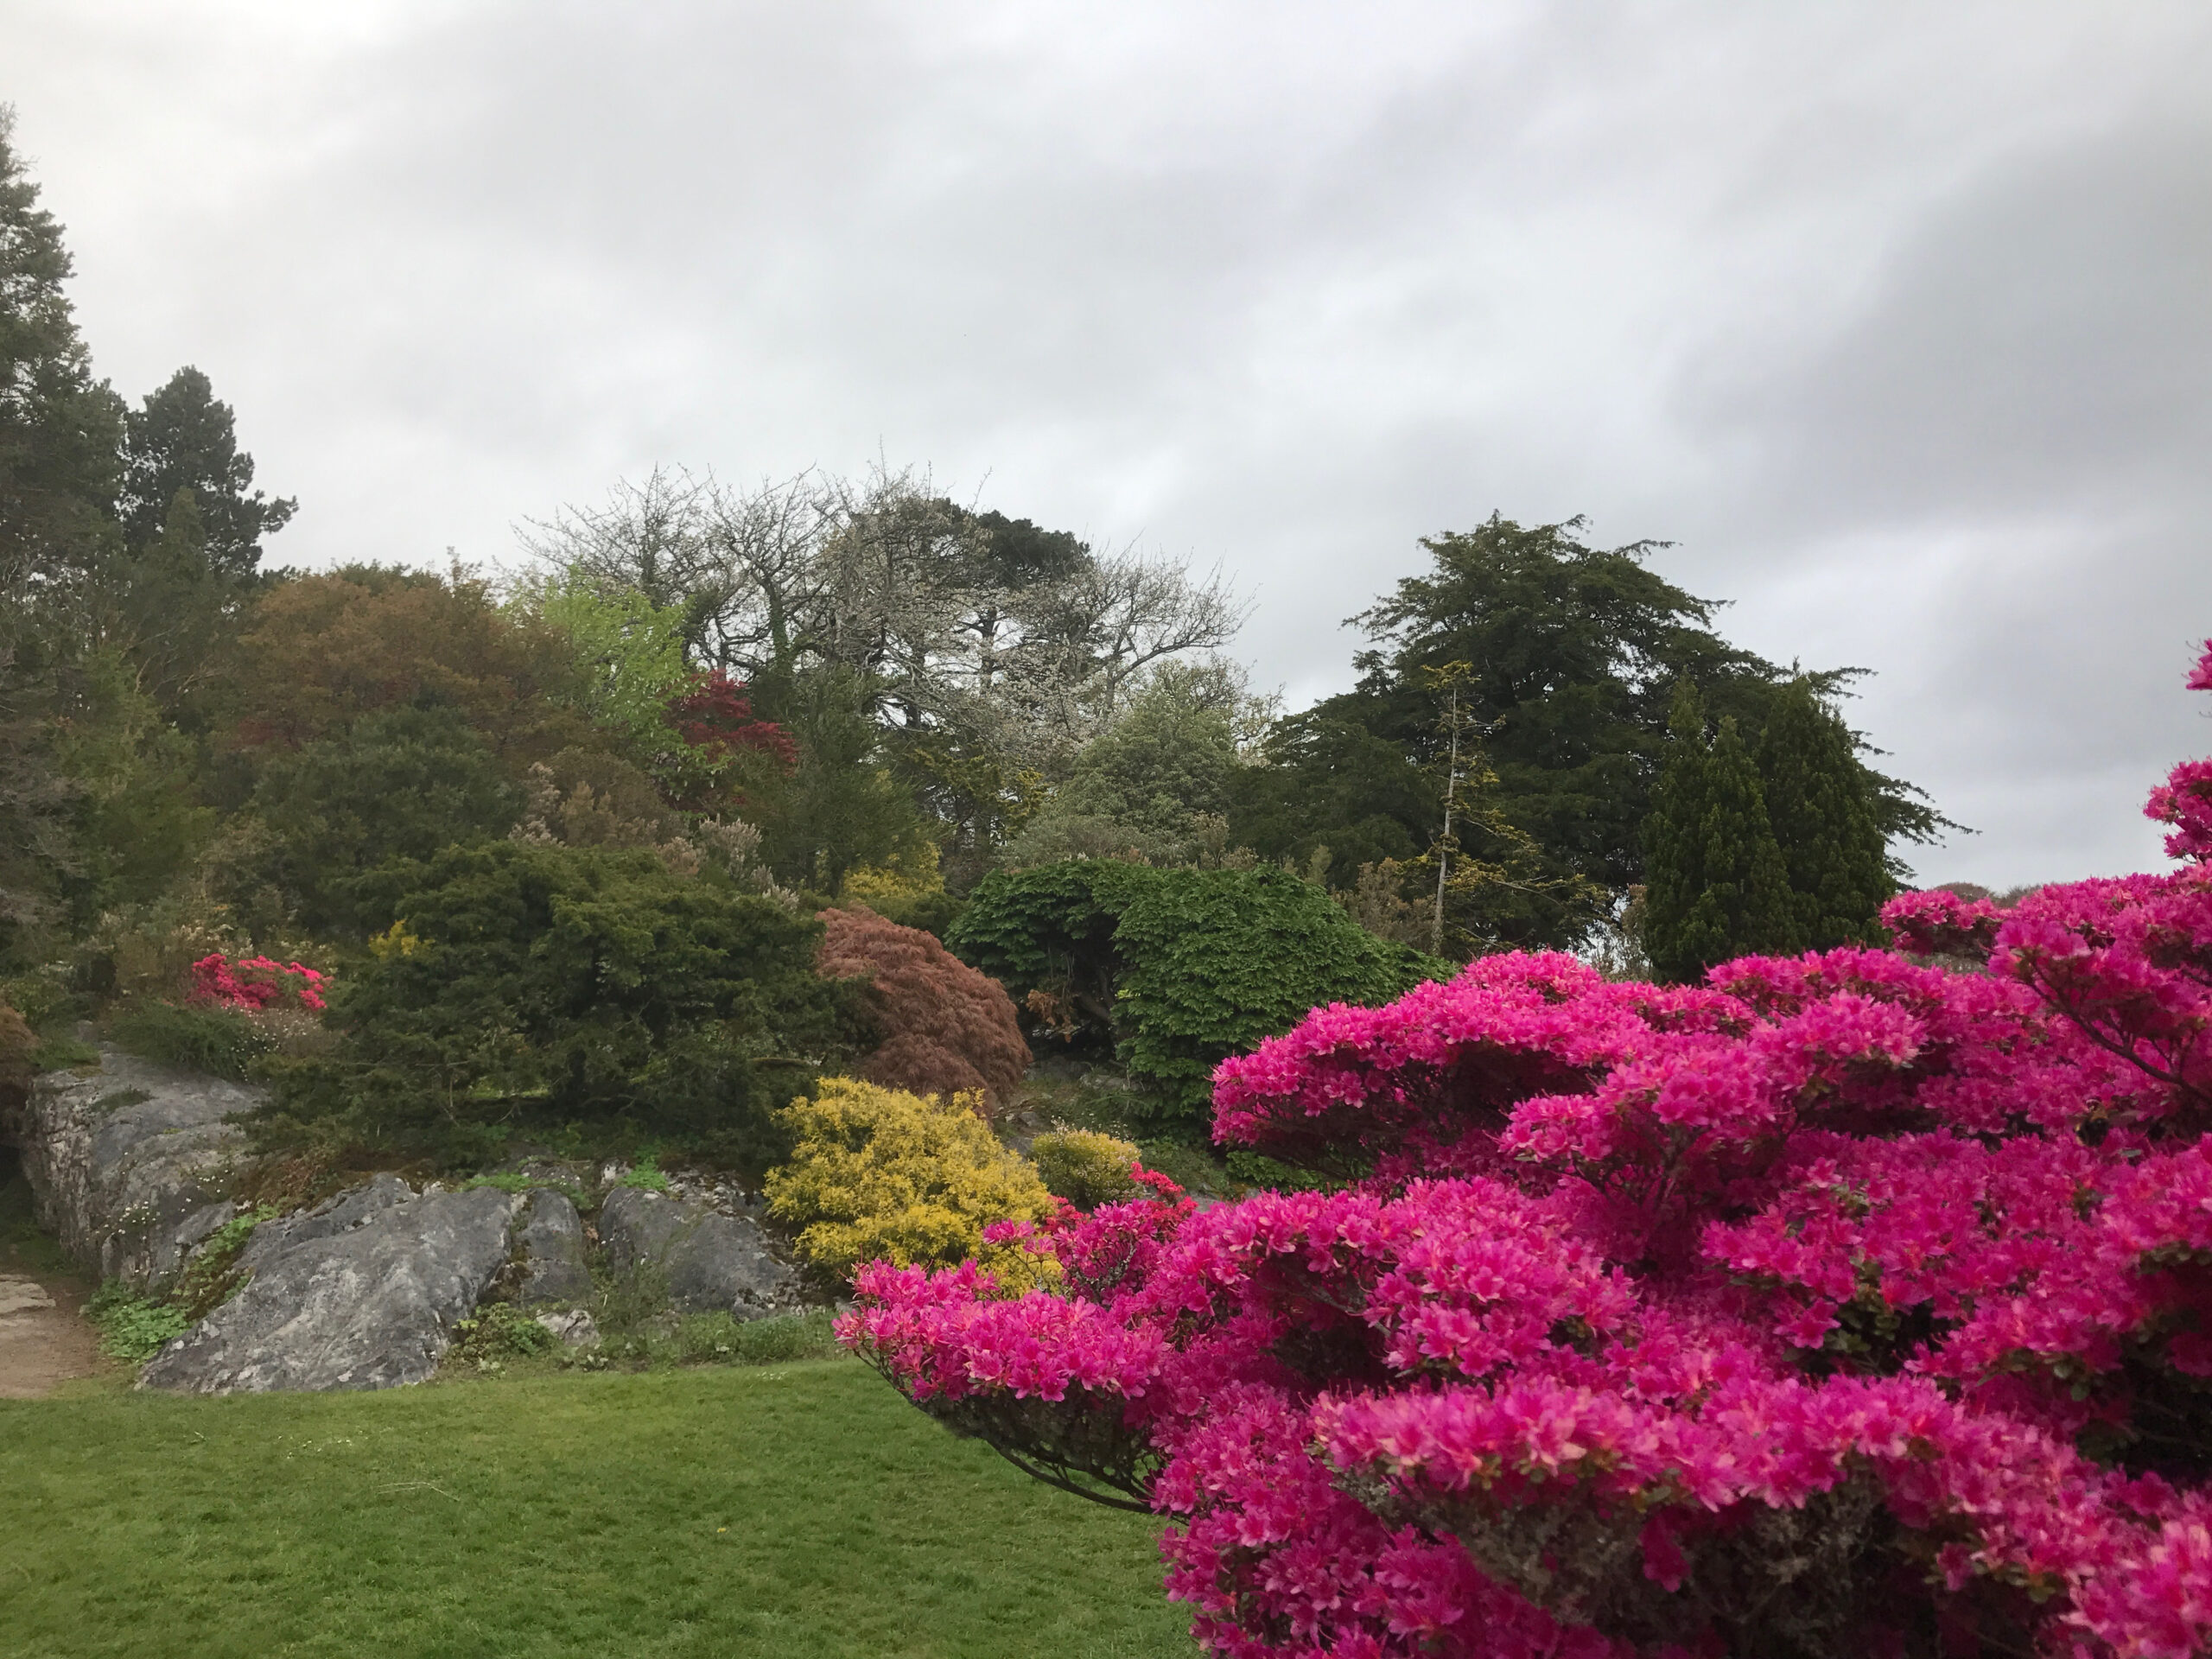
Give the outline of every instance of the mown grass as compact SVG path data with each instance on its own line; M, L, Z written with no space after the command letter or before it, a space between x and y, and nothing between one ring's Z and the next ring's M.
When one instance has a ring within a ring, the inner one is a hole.
M36 1656L406 1655L420 1659L620 1653L626 1656L1190 1656L1185 1618L1161 1597L1154 1522L1092 1507L1025 1479L979 1445L953 1440L850 1360L765 1367L520 1377L358 1395L184 1399L112 1391L0 1406L0 1650Z

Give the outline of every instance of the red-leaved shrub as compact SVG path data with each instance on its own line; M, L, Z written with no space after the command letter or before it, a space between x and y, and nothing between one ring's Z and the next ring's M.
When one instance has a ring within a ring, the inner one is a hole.
M1567 955L1495 956L1379 1009L1331 1006L1216 1072L1216 1138L1362 1177L1334 1193L1270 1193L1203 1211L1166 1195L986 1231L1061 1264L1058 1290L1004 1297L980 1269L864 1268L842 1335L917 1402L1051 1480L1167 1516L1168 1584L1210 1650L1235 1656L1584 1659L2033 1655L2184 1659L2212 1645L2212 763L2183 764L2151 798L2179 870L2043 888L2007 911L1946 892L1904 895L1885 912L1904 952L1861 948L1723 964L1698 988L1612 983ZM1951 972L1926 960L1974 951L1986 969ZM2190 683L2212 690L2212 641Z
M893 924L863 906L821 912L826 931L817 959L821 972L831 977L868 976L872 982L866 998L883 1041L858 1065L859 1075L872 1083L923 1096L981 1090L993 1111L1004 1105L1020 1086L1031 1058L1011 1002L1000 983L957 959L932 934Z

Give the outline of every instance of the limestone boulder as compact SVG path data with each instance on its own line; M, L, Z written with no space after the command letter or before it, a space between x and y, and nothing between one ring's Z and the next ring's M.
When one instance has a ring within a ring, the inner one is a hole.
M521 1260L515 1300L525 1306L569 1304L589 1300L593 1287L587 1263L585 1236L582 1219L573 1202L561 1192L539 1188L530 1194L524 1218L515 1237Z
M230 1119L264 1104L265 1091L251 1086L177 1071L102 1046L98 1065L44 1074L32 1086L22 1136L22 1156L38 1219L88 1273L145 1290L173 1278L193 1248L231 1216L225 1191L226 1173L245 1153L245 1135Z
M682 1313L726 1312L743 1320L783 1311L795 1303L799 1287L796 1273L771 1253L760 1227L747 1217L734 1217L645 1189L619 1185L607 1196L597 1225L610 1267L620 1273L650 1266L665 1273L671 1305Z
M385 1178L305 1217L289 1232L270 1223L257 1230L241 1260L252 1272L243 1290L162 1349L142 1372L141 1387L204 1394L285 1390L319 1391L378 1389L424 1381L436 1370L457 1321L468 1316L507 1259L516 1198L494 1188L397 1197L397 1178ZM350 1198L343 1225L328 1226Z

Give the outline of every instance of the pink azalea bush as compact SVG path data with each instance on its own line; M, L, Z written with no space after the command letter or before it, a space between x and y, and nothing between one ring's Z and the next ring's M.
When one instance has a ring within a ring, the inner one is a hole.
M1008 1297L981 1270L863 1269L842 1337L920 1406L1067 1488L1168 1516L1168 1582L1210 1651L1243 1656L2130 1655L2169 1659L2212 1649L2212 763L2188 764L2152 797L2177 870L2043 889L2007 910L1936 892L1901 896L1885 912L1899 947L1732 962L1694 988L1611 982L1566 955L1493 957L1380 1009L1330 1007L1216 1073L1217 1138L1351 1179L1335 1193L1268 1194L1201 1212L1169 1186L1138 1201L1000 1232L1061 1264L1055 1290ZM2212 641L2190 685L2212 690ZM1986 972L1931 965L1968 951Z
M327 1006L321 990L326 976L297 962L280 963L264 956L228 959L218 952L193 963L191 1001L252 1012L296 1006L320 1014Z

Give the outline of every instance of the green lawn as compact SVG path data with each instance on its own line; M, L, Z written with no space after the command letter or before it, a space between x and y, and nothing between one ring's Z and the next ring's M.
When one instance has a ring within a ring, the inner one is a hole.
M11 1656L1190 1656L1185 1617L1162 1598L1154 1522L1089 1505L1025 1479L979 1445L954 1440L857 1363L839 1359L766 1367L503 1378L370 1394L186 1399L90 1389L76 1397L0 1404L0 1651Z

